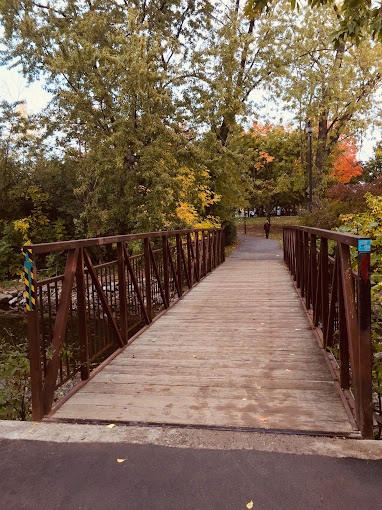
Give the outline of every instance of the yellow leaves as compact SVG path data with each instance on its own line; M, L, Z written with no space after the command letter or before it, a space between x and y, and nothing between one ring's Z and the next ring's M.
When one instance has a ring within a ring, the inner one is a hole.
M114 424L110 424L105 427L111 429L112 429L116 427L116 425Z
M291 370L289 369L285 369L286 372L291 372Z
M268 418L264 417L258 417L258 420L264 422L268 420Z
M263 387L261 386L257 386L257 389L261 389Z
M250 502L246 504L246 508L249 510L253 509L254 504L252 500Z
M126 461L127 459L118 458L117 461L118 463L122 463Z
M242 401L247 401L247 398L242 398Z

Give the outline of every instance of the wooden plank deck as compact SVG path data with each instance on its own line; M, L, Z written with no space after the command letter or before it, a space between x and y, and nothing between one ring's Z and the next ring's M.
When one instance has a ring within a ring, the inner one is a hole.
M340 398L284 263L280 260L243 260L230 258L190 292L147 330L133 343L57 410L53 416L53 420L91 420L220 427L276 429L344 434L354 432Z

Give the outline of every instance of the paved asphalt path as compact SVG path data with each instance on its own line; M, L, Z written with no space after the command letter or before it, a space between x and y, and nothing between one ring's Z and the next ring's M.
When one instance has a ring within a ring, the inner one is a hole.
M75 509L88 510L140 509L145 510L245 510L252 500L254 510L313 510L320 509L369 510L381 508L382 461L373 461L350 458L334 458L309 455L284 454L251 450L203 450L176 448L153 445L119 444L81 444L15 440L1 440L0 445L1 456L0 479L0 509L5 510ZM116 459L127 459L120 464Z
M283 253L279 242L273 240L264 238L244 235L238 235L238 240L240 244L232 253L230 257L233 258L251 260L283 260Z

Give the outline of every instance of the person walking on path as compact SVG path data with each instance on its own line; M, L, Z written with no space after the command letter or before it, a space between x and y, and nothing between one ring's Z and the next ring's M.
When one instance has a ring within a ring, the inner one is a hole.
M270 230L270 222L267 220L264 225L264 229L266 236L267 240L268 239Z

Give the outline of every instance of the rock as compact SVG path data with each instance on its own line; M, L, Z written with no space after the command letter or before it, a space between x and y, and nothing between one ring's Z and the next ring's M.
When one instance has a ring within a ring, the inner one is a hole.
M17 305L18 301L18 297L16 297L18 296L14 297L9 301L9 305L12 306L13 306Z
M19 295L19 291L15 290L11 291L9 293L13 298L18 296Z
M10 298L10 295L5 293L0 293L0 306L8 306Z

